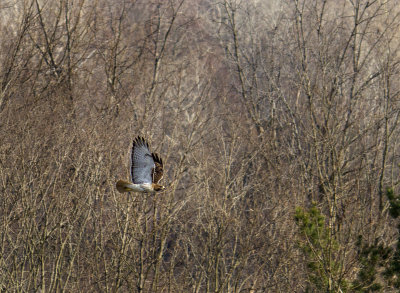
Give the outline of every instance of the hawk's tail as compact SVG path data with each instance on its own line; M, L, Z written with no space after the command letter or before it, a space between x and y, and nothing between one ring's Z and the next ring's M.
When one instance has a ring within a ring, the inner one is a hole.
M128 192L130 191L130 188L128 186L131 184L128 182L123 180L119 180L116 184L116 186L117 190L121 193Z

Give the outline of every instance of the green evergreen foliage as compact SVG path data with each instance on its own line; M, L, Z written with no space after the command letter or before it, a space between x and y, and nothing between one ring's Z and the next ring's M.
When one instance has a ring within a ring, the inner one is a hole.
M393 189L389 188L388 188L386 194L390 204L389 211L390 215L395 219L400 215L400 197L399 195L395 195Z
M400 288L400 223L397 227L398 231L397 240L397 244L390 261L383 275L388 279L390 285L394 286L396 288ZM390 215L395 219L399 218L400 212L400 195L394 193L393 189L389 188L386 193L390 205L389 210Z
M336 292L339 290L344 293L348 286L346 280L340 278L341 264L335 261L335 256L338 252L339 246L337 242L333 237L330 230L326 225L325 218L317 206L314 203L311 208L305 210L301 207L296 208L295 219L300 231L301 239L303 240L299 241L299 246L305 254L307 263L309 284L307 291L328 292Z
M385 265L385 261L389 258L392 250L388 247L385 247L381 244L368 245L364 243L360 235L357 242L357 247L359 248L358 255L360 266L360 270L358 274L358 278L353 283L353 291L358 292L381 292L383 286L377 279L378 275L378 271Z
M358 252L358 256L360 265L360 269L357 280L353 282L353 291L360 292L384 292L384 286L400 289L400 224L397 228L398 230L398 236L397 244L395 248L383 245L376 240L374 244L371 245L367 244L360 235L357 242ZM393 190L389 188L386 193L389 203L389 214L393 219L397 219L400 214L400 196L395 194Z

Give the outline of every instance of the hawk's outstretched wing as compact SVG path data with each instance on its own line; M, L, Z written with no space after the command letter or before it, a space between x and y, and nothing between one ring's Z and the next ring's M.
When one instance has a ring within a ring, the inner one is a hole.
M138 184L147 183L151 184L153 180L153 171L156 166L155 161L152 154L150 153L148 143L141 137L137 137L133 142L131 154L131 175L133 184Z
M161 158L156 153L152 153L152 157L155 163L155 167L152 171L152 173L153 183L157 183L162 179L163 175L163 163Z

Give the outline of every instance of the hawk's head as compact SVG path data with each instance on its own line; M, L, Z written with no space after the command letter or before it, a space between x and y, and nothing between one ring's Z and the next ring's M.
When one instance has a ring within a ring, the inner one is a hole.
M165 189L165 187L156 183L153 183L152 186L154 191L161 191Z

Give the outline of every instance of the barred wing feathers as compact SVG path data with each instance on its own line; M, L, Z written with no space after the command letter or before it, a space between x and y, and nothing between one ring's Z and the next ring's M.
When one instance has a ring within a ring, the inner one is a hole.
M141 137L137 137L133 142L131 154L131 172L132 182L135 184L140 184L147 183L151 184L152 182L153 169L155 168L155 160L153 159L153 155L149 150L149 146L147 142Z

